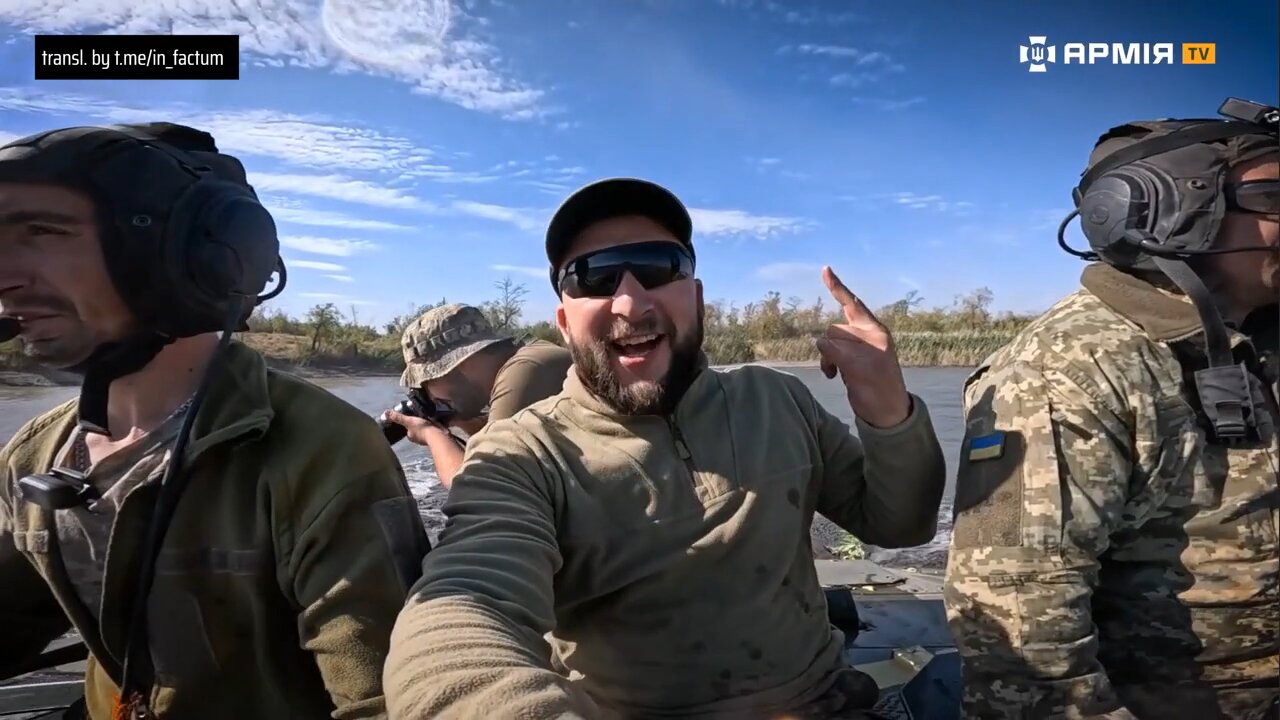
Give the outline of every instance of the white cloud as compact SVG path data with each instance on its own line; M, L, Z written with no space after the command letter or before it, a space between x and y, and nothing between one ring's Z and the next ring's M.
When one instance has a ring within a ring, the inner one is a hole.
M695 233L707 235L745 235L764 238L780 234L796 232L809 224L805 221L798 218L758 215L735 209L713 209L689 208L693 222Z
M307 208L289 198L262 198L276 221L318 227L330 227L351 230L382 231L414 231L413 227L384 221L359 218L336 212Z
M524 181L523 184L536 188L542 192L557 197L565 197L574 189L572 185L558 182L538 181Z
M744 161L755 167L756 173L778 172L783 162L781 158L773 157L761 157L747 156Z
M463 107L519 120L545 116L544 93L506 75L499 68L501 60L495 49L468 32L468 25L481 25L452 0L245 0L237 3L224 0L8 0L0 5L0 20L29 32L137 34L239 34L242 60L258 65L327 68L340 73L357 72L396 79L409 85L414 92L433 96Z
M323 276L340 282L350 283L354 281L353 277L346 275L342 275L331 274Z
M781 2L777 0L717 0L722 7L761 11L786 23L796 25L805 25L820 24L826 26L832 26L857 21L860 16L849 12L828 12L815 8L796 8L794 2Z
M307 292L309 293L300 293L300 297L318 300L324 300L336 303L342 303L350 305L376 305L377 303L371 301L356 299L346 295L330 293Z
M803 44L794 48L796 52L803 54L821 56L851 60L856 67L868 69L877 69L883 72L902 72L905 68L886 53L878 51L867 51L852 47L844 46ZM782 53L790 52L792 48L788 46L780 49Z
M856 97L850 98L851 102L857 104L871 107L875 109L886 111L893 111L906 109L924 103L926 99L920 96L904 99L879 98L869 97Z
M855 58L862 56L864 53L860 49L844 46L802 44L795 49L802 54L819 55L823 55L832 57Z
M888 71L877 71L873 72L838 73L829 79L830 84L837 87L852 88L857 88L868 84L877 82L884 78Z
M524 231L531 231L539 228L541 224L532 211L528 210L478 202L466 201L456 201L452 203L453 209L465 215L507 223L512 225Z
M783 159L774 157L746 157L745 161L754 166L757 173L763 174L770 173L782 178L793 180L805 180L810 177L807 173L785 168Z
M365 128L342 125L323 117L310 117L270 110L253 109L199 112L192 112L178 120L210 132L215 138L220 148L230 153L275 158L294 165L317 168L340 168L366 171L409 172L435 167L428 162L434 153L408 139ZM148 108L146 115L153 118L157 111Z
M374 243L362 240L326 238L311 236L297 236L290 235L279 238L282 246L302 252L328 256L347 257L363 252L376 250L379 246Z
M427 211L435 210L436 206L402 190L339 175L319 175L256 173L249 178L258 191L276 192L307 195L352 203L388 208Z
M489 269L499 272L518 274L540 279L544 279L548 277L549 271L547 267L540 267L507 265L500 264L498 265L491 265Z
M1070 208L1062 207L1042 210L1035 212L1031 225L1031 229L1038 232L1047 231L1056 231L1064 219L1073 210Z
M934 194L925 195L908 191L890 193L879 193L866 196L846 196L842 199L870 205L882 205L886 203L914 210L927 210L965 215L969 214L974 208L974 203L967 201L957 201L949 200L940 195Z
M949 201L938 195L920 195L910 192L900 192L892 195L893 203L914 209L928 209L943 212L965 212L973 207L973 203L966 201Z
M790 24L805 25L820 24L826 26L832 26L854 22L860 19L859 15L847 12L820 12L812 10L805 11L789 10L783 15L784 21Z
M86 95L61 94L34 87L0 87L0 118L11 113L37 113L79 122L123 123L150 122L157 117L210 132L221 150L238 156L249 166L252 158L270 158L286 165L337 176L341 173L374 173L408 183L420 179L442 183L473 184L528 177L532 181L567 183L586 172L584 168L546 167L544 163L510 161L485 170L457 169L441 160L443 155L466 159L466 152L450 152L421 145L407 137L340 122L321 115L299 115L276 110L254 109L207 110L184 104L130 105ZM299 209L280 214L280 219L292 222L358 229L411 229L311 210L304 213L299 205L274 200L273 207ZM271 191L281 179L249 170L248 178L258 192ZM368 204L404 208L416 202L399 198L388 205L385 199ZM333 192L343 192L343 199L362 188L346 188L319 196L334 198Z
M338 264L327 262L304 260L285 260L286 267L302 268L336 273L346 271L345 267Z
M890 74L904 72L906 68L887 54L879 51L867 51L848 46L803 44L795 47L787 46L779 49L779 54L787 54L793 52L811 56L819 56L838 59L843 66L852 65L852 69L842 71L829 77L829 82L833 87L856 88L880 81Z
M802 281L821 281L822 265L802 262L778 262L765 265L757 268L754 274L757 279L771 282L786 283Z
M23 136L4 131L0 131L0 147L18 139Z
M933 207L942 201L941 196L935 195L922 196L911 192L901 192L894 195L894 202L907 207L919 209Z
M8 112L27 112L113 123L148 122L160 116L171 122L189 125L210 132L214 137L220 150L240 156L268 157L299 167L443 176L448 169L432 161L436 151L419 146L412 140L366 128L352 127L318 115L306 116L266 109L208 110L177 103L138 105L122 104L87 95L47 92L40 88L0 88L0 110Z

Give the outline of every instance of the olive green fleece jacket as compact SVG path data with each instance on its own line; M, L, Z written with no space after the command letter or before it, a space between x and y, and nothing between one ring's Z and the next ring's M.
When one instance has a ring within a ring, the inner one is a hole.
M380 679L393 622L419 569L427 539L401 467L372 418L314 385L268 368L255 351L233 342L193 427L185 466L191 474L163 545L150 598L149 633L152 666L144 669L146 679L156 679L151 704L159 717L186 720L387 717ZM134 591L136 565L159 483L145 484L126 497L115 521L107 556L100 625L75 593L60 557L54 514L22 500L16 482L30 473L47 471L77 422L75 400L26 423L0 454L0 669L34 655L74 624L91 651L86 674L86 699L92 720L110 719Z
M490 426L472 440L444 509L448 523L396 625L384 680L392 718L751 718L799 709L825 693L841 663L842 633L830 625L812 557L809 528L817 511L868 543L888 547L920 545L932 539L945 482L945 463L924 403L915 396L910 416L895 428L876 429L859 422L861 441L819 403L797 377L763 367L750 366L728 371L702 370L671 416L621 416L584 387L576 371L570 372L563 392ZM545 633L553 633L556 662L583 677L572 679L555 671Z

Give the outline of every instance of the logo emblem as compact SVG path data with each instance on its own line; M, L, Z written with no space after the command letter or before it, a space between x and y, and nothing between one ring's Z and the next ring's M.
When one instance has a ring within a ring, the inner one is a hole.
M1028 72L1046 72L1047 67L1046 63L1056 63L1056 46L1046 45L1047 36L1029 36L1029 45L1020 45L1020 63L1029 63Z

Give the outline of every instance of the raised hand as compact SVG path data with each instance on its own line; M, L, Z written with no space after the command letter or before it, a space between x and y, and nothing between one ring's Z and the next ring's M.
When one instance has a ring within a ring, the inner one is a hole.
M820 366L827 378L834 378L838 372L845 386L851 409L858 418L875 427L890 427L898 424L909 416L911 404L890 332L874 315L841 281L830 267L823 267L822 280L842 310L844 322L831 325L816 342L821 357Z

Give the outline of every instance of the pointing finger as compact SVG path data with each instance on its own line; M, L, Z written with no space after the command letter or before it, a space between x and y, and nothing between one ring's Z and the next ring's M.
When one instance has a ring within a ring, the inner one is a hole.
M839 278L829 266L823 266L823 280L833 297L841 307L848 323L855 324L869 320L878 323L875 317L867 307Z
M822 272L822 278L824 283L836 301L842 306L858 302L857 298L838 277L830 266L824 266Z

